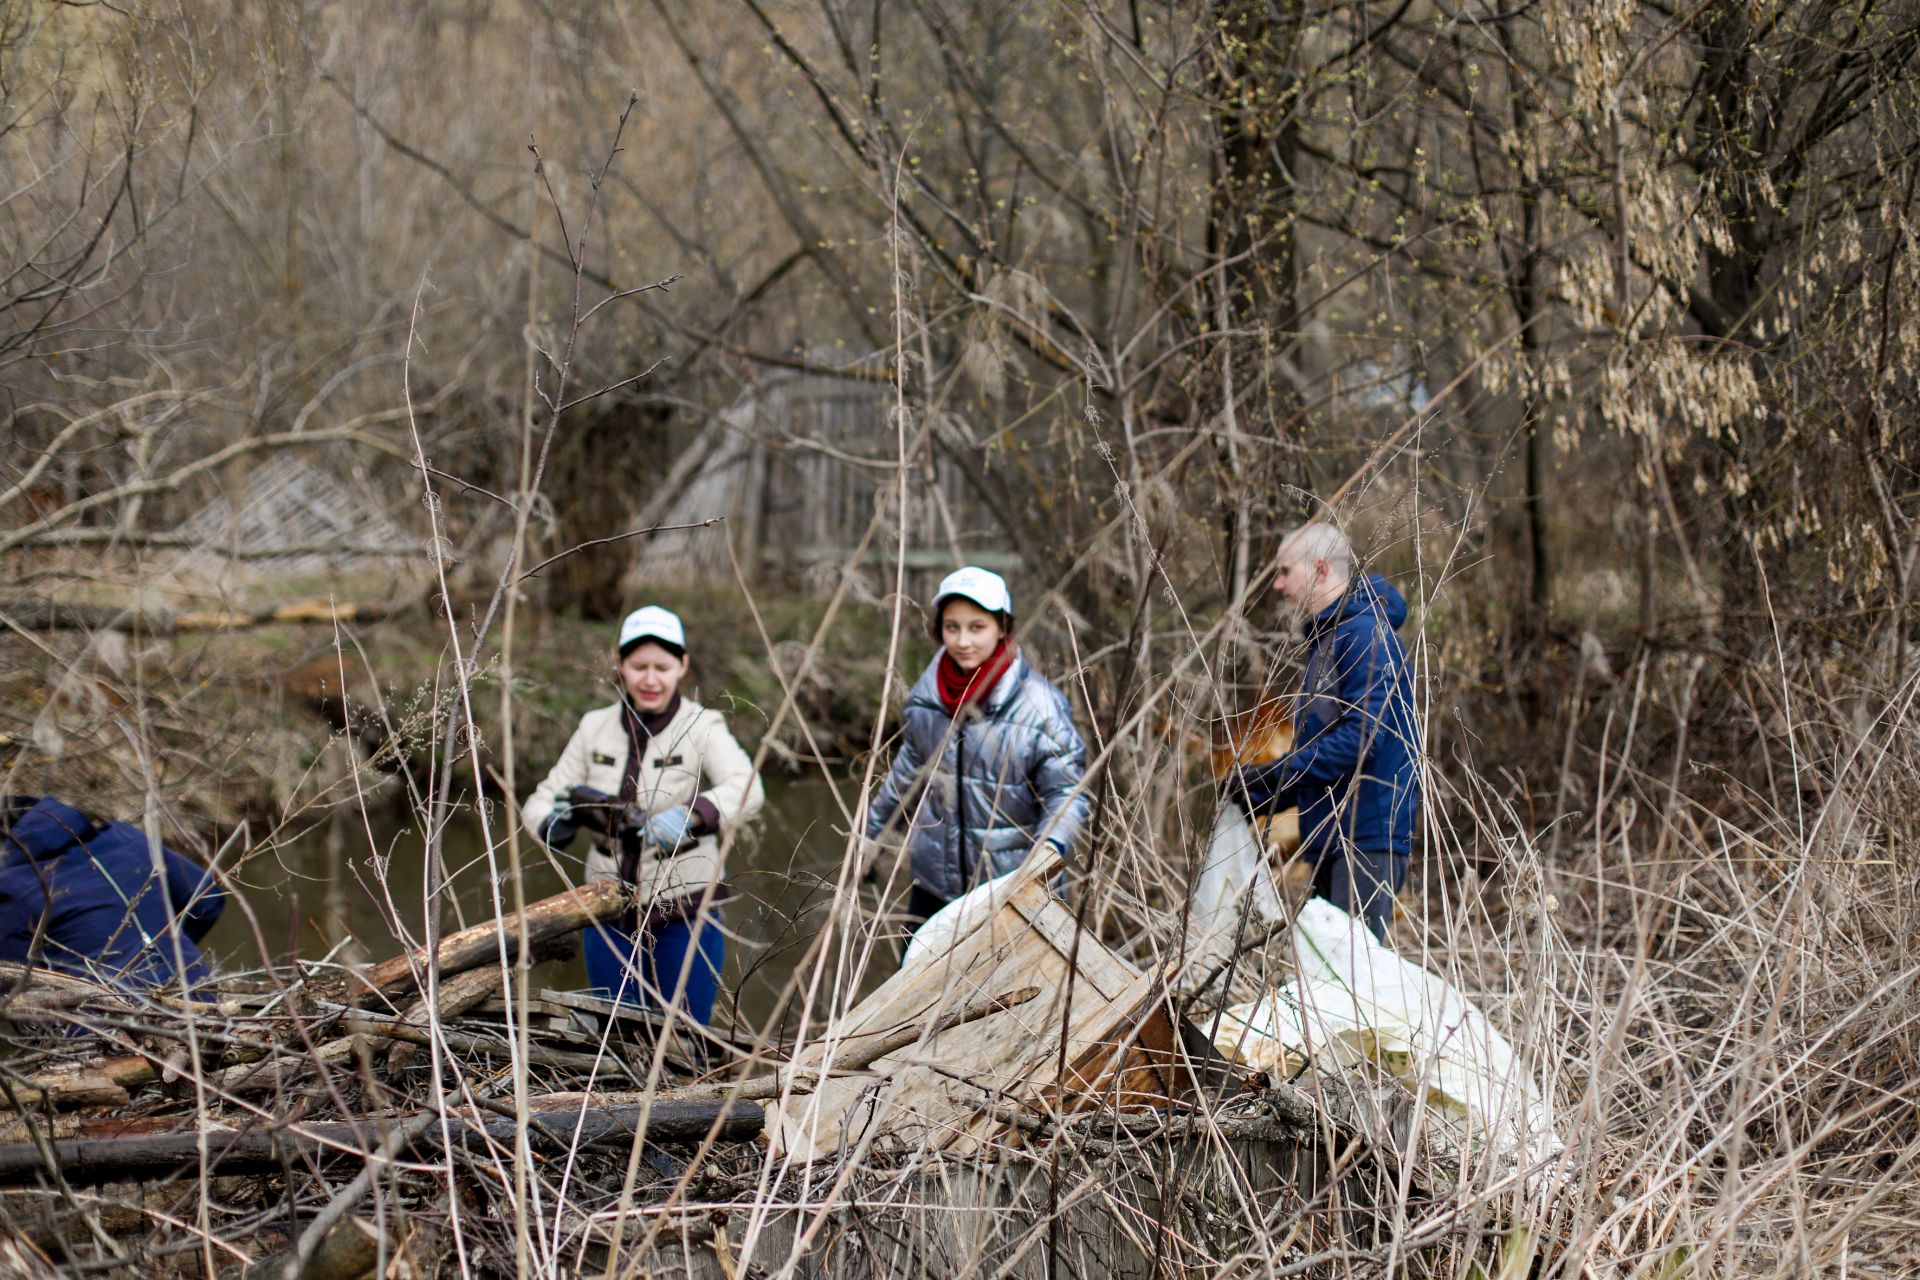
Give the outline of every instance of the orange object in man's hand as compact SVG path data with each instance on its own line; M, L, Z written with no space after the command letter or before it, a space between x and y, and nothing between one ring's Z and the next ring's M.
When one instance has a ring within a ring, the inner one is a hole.
M1209 764L1215 780L1223 782L1235 765L1264 764L1281 759L1293 749L1294 730L1285 699L1272 699L1229 719L1209 750ZM1292 855L1300 845L1299 809L1290 808L1272 816L1254 819L1255 827L1261 831L1271 855L1282 860Z

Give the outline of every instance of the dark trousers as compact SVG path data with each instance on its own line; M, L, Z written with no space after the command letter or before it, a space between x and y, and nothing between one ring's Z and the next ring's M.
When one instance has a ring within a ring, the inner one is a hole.
M1404 884L1409 870L1410 855L1381 851L1329 849L1321 852L1315 864L1313 893L1353 916L1363 919L1376 938L1384 941L1393 910L1395 896Z
M583 933L583 954L591 992L618 1002L657 1008L664 1002L677 1005L703 1025L710 1024L725 963L725 935L711 914L694 923L679 918L652 924L641 937L612 925L591 927Z
M911 885L900 942L902 956L915 932L934 914L947 905L950 900L925 889L916 881Z

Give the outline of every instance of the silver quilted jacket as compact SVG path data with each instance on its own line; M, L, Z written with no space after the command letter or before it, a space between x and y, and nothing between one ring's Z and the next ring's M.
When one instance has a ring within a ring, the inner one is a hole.
M914 685L903 709L900 743L892 765L870 804L866 834L877 838L892 822L904 830L915 880L923 889L951 901L982 880L1014 871L1042 838L1069 852L1085 824L1090 802L1080 785L1085 771L1085 746L1074 725L1068 701L1057 688L1018 657L977 706L967 708L957 722L945 711L938 693L937 657Z

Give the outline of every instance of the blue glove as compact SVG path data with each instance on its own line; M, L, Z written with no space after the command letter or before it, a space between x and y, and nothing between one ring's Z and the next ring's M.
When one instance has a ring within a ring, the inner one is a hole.
M662 853L670 855L677 853L694 842L694 817L686 806L676 806L653 814L648 818L646 832L648 838Z

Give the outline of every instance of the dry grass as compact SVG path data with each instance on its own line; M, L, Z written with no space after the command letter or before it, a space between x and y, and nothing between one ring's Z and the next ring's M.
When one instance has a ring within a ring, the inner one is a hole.
M1455 1167L1400 1157L1382 1136L1346 1149L1350 1177L1333 1196L1247 1163L1243 1134L1264 1106L1258 1094L1223 1100L1197 1134L1068 1126L978 1167L887 1144L805 1170L764 1166L752 1148L716 1148L685 1170L595 1152L529 1170L530 1227L514 1230L512 1151L426 1158L375 1181L366 1209L404 1217L419 1265L552 1275L599 1268L616 1222L623 1242L614 1275L679 1256L701 1275L750 1243L767 1274L858 1258L883 1271L911 1255L933 1275L1100 1274L1118 1258L1159 1256L1165 1275L1897 1275L1916 1257L1914 1092L1920 1064L1910 802L1920 778L1910 699L1861 689L1845 708L1821 703L1780 679L1782 713L1736 728L1734 691L1766 682L1763 671L1721 685L1691 664L1648 655L1592 691L1542 756L1572 768L1480 765L1496 748L1447 722L1453 674L1430 667L1428 840L1394 942L1487 1007L1554 1099L1567 1156L1548 1176L1529 1180L1490 1161ZM1213 802L1199 750L1214 716L1248 696L1209 674L1210 633L1168 634L1127 715L1091 721L1099 809L1097 859L1075 892L1089 927L1143 968L1178 955L1193 852L1203 845ZM341 1182L314 1169L290 1184L186 1181L149 1191L139 1232L129 1235L86 1189L11 1196L9 1220L50 1249L47 1223L66 1223L62 1246L100 1266L111 1257L78 1226L92 1212L127 1261L258 1254L339 1194ZM487 1050L459 1027L434 1029L443 1080L320 1055L277 1025L282 1084L266 1099L207 1079L191 1110L225 1124L430 1106L436 1086L457 1114L513 1106L507 1038ZM740 1075L767 1070L893 964L871 891L821 867L809 919L828 923L785 973L784 997L763 1026L735 1026ZM535 1062L522 1069L526 1092L685 1078L665 1042L654 1054L608 1056L597 1071ZM121 1053L181 1041L161 1010L91 1023ZM1249 953L1221 991L1247 995L1280 977L1285 946ZM190 1032L211 1056L258 1029L210 1019ZM394 934L419 936L421 902L392 901ZM1078 699L1097 666L1049 665ZM188 1100L149 1090L133 1110L163 1116ZM1035 653L1072 651L1073 637L1034 634ZM804 1251L792 1243L823 1208L828 1224ZM1267 655L1284 671L1290 643L1268 636ZM303 1024L314 1045L327 1039L325 1012ZM805 705L789 710L791 735L808 732Z

